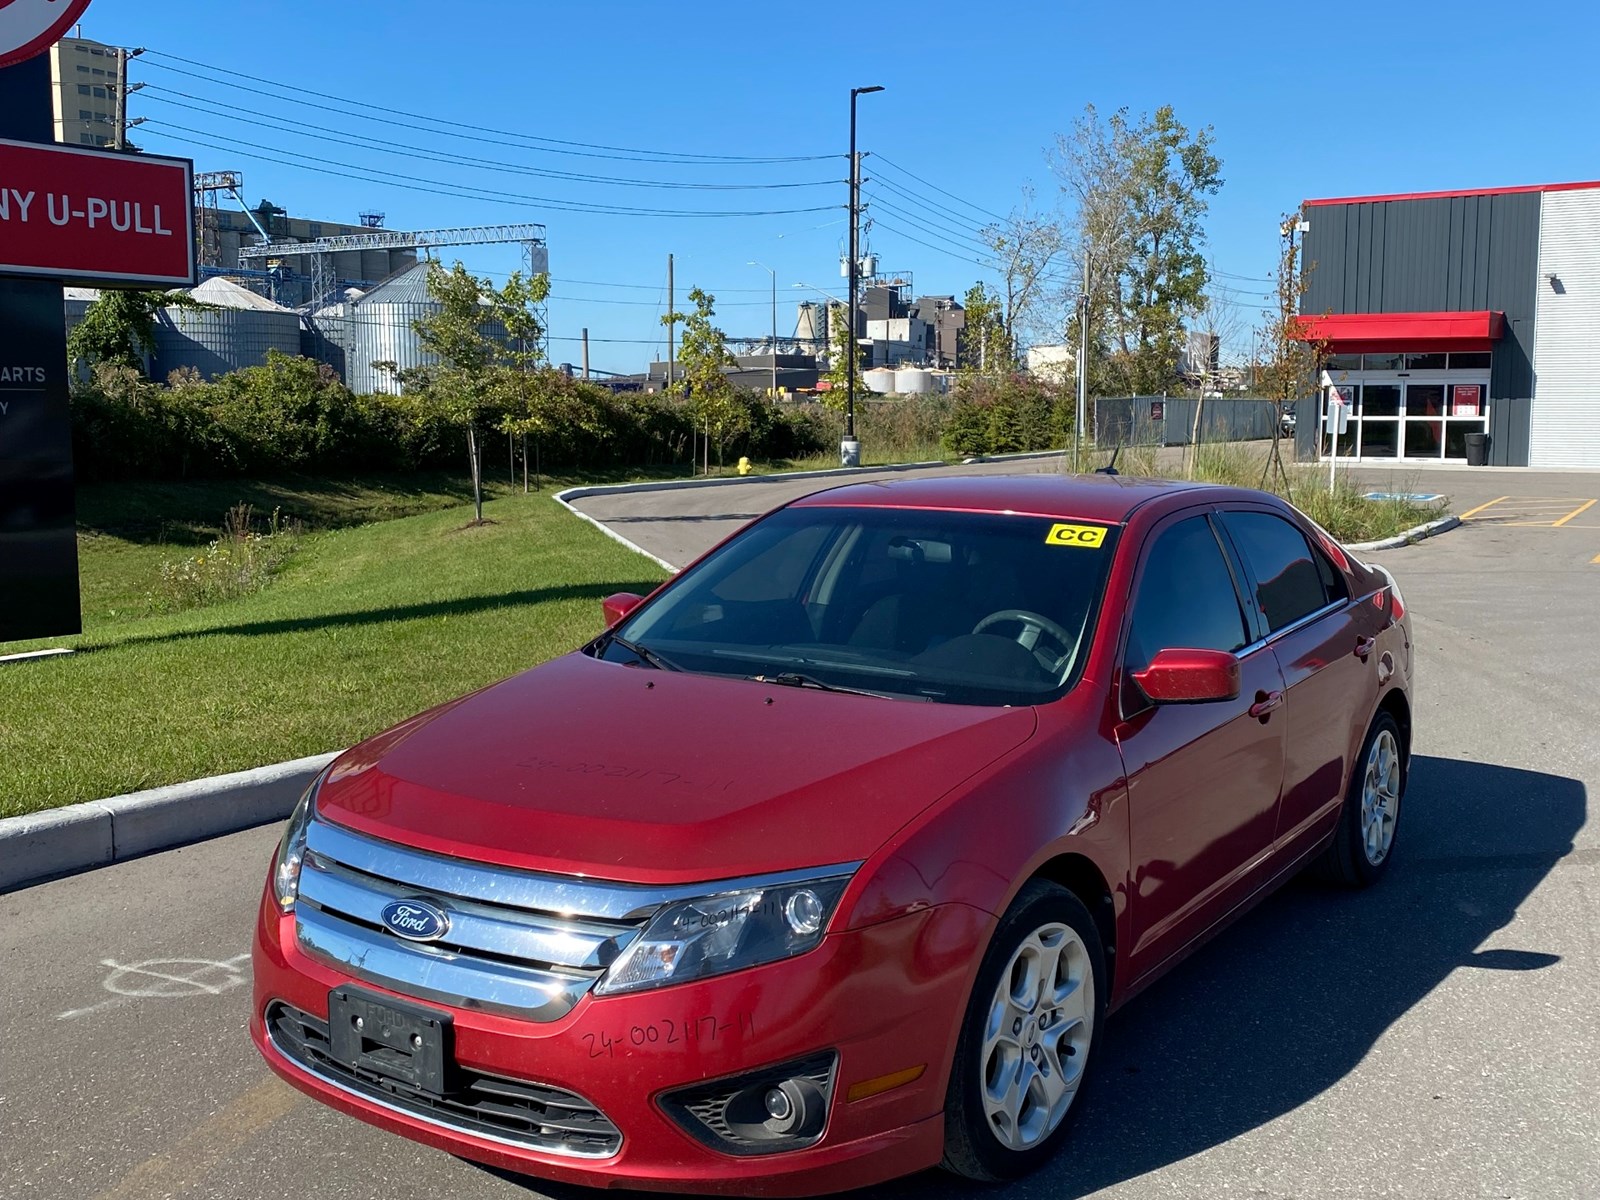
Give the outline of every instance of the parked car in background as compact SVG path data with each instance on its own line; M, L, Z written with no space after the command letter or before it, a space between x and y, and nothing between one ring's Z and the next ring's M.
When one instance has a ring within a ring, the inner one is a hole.
M861 483L811 495L748 525L648 598L609 597L606 632L571 654L418 716L344 753L312 784L287 827L260 902L250 1034L273 1070L309 1096L382 1128L499 1168L583 1185L800 1196L855 1188L940 1164L970 1180L1009 1180L1043 1165L1064 1143L1111 1014L1202 941L1310 863L1350 886L1373 883L1390 865L1411 749L1413 638L1395 580L1358 560L1283 501L1256 491L1118 477L993 477Z
M1281 406L1280 421L1280 436L1286 438L1293 438L1296 430L1296 408L1294 402L1286 402Z

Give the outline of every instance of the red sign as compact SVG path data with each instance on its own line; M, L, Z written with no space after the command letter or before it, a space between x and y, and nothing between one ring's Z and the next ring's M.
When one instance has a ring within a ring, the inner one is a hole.
M1453 401L1452 416L1479 416L1482 385L1475 385L1456 384L1453 390Z
M0 68L11 66L43 53L64 36L69 28L79 20L89 4L88 0L0 0Z
M0 140L0 274L42 276L132 286L186 286L194 283L195 263L192 218L192 163L188 160Z

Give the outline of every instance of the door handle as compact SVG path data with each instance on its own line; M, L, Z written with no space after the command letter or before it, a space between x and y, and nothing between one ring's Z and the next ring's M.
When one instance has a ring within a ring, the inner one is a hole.
M1375 649L1377 639L1373 637L1358 637L1354 652L1357 657L1365 661Z
M1269 692L1258 692L1256 702L1249 707L1248 712L1249 716L1256 718L1265 718L1274 710L1280 707L1284 701L1284 693L1280 690Z

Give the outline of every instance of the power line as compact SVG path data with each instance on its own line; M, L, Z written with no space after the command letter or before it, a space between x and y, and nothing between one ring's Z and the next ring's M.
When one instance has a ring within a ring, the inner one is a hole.
M194 129L164 121L147 121L145 128L176 131L190 136L173 138L179 142L316 172L458 198L542 205L553 210L601 215L677 217L751 217L834 211L836 205L757 210L680 210L587 203L507 192L386 171L373 167L362 167L270 145L242 142L214 131ZM297 164L263 154L263 150L305 161ZM202 138L214 138L228 144L219 146ZM305 167L304 162L323 164L319 167Z
M873 156L877 161L939 193L995 221L1002 221L1006 219L932 183L896 164L880 154L874 153Z
M546 152L593 158L603 158L687 165L765 165L822 160L841 157L837 154L821 155L759 156L717 155L631 148L552 138L454 121L388 107L220 67L157 50L146 50L146 62L159 68L281 100L293 92L337 102L337 108L300 99L293 102L345 115L353 107L464 131L475 140L486 140L480 135L491 134L497 139L532 143ZM215 73L246 79L274 89L267 91L215 79ZM151 59L168 59L214 73L206 76Z
M974 223L971 218L948 207L920 196L916 193L899 185L891 179L880 177L874 177L873 181L877 186L888 188L900 198L931 214L938 213L938 219L948 220L964 229L980 234L988 227Z
M735 191L788 189L839 185L841 180L815 180L769 183L716 183L652 180L561 171L396 144L392 139L383 139L278 116L263 120L248 116L228 116L216 110L248 114L256 111L205 97L153 85L146 89L146 97L161 103L223 118L232 122L273 129L294 125L317 140L366 149L376 149L390 154L491 170L585 183L680 190ZM202 103L190 104L171 96L180 96Z

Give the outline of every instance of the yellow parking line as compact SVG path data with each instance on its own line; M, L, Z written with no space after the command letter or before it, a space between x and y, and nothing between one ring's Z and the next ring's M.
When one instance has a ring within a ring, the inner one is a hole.
M1466 520L1487 509L1510 498L1507 496L1503 496L1496 499L1476 507L1460 515L1462 520Z
M1578 508L1559 520L1553 522L1553 527L1559 527L1565 525L1566 523L1595 505L1598 501L1595 499L1590 499Z
M1600 564L1600 555L1597 555L1592 561L1591 565Z

